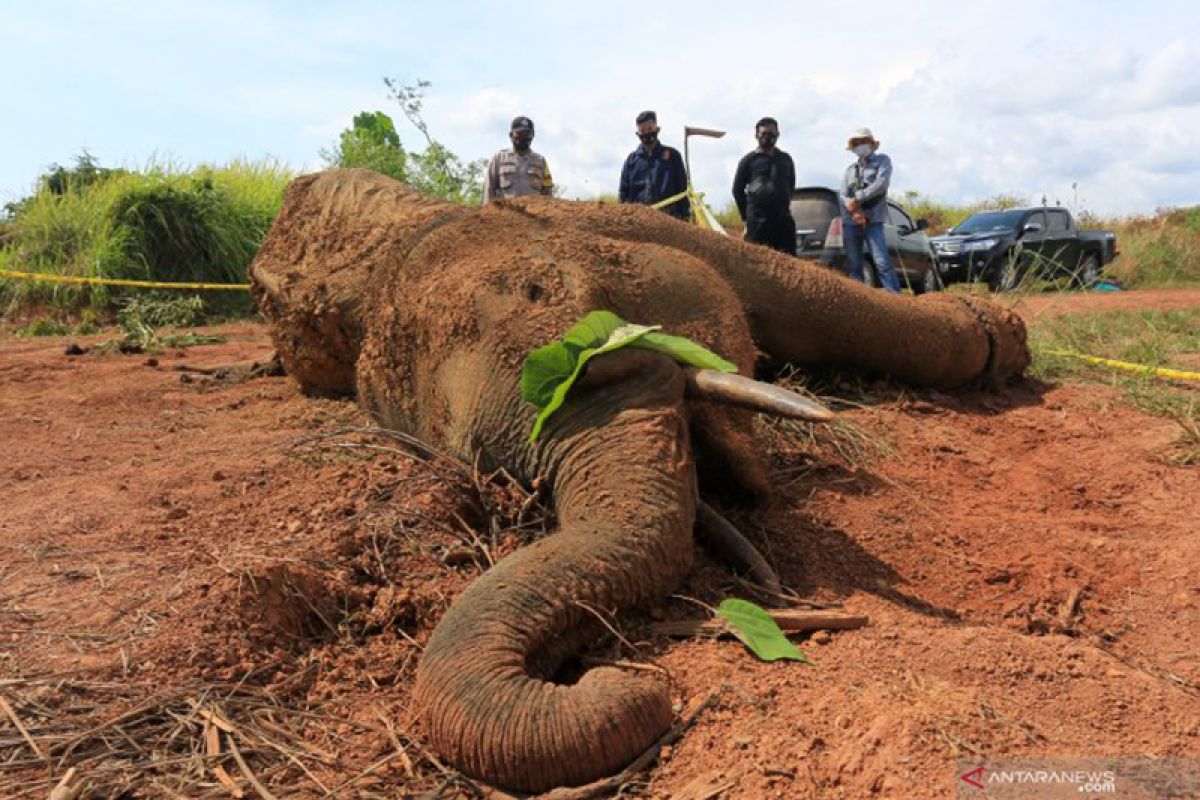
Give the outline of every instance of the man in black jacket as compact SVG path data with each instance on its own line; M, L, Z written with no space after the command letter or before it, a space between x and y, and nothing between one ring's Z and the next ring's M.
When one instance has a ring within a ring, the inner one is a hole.
M653 205L674 197L680 198L662 207L665 212L687 222L692 214L688 197L680 196L688 190L688 180L683 159L678 150L662 144L657 137L660 131L655 111L644 111L636 117L636 133L641 142L640 146L627 157L621 172L618 197L620 203L637 203Z
M759 147L740 159L733 185L733 195L739 212L746 224L745 240L768 246L790 255L796 254L796 226L790 211L790 201L795 188L795 171L792 157L775 146L779 135L778 123L774 118L764 117L756 123L755 132Z

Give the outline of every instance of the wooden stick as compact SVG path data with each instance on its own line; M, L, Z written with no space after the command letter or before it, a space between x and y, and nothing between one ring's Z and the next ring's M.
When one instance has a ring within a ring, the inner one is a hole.
M212 722L206 720L204 726L204 737L206 753L209 759L215 759L221 755L221 732ZM239 800L245 796L245 792L236 783L224 768L218 763L209 763L210 769L218 780L231 794L235 798Z
M49 794L49 800L73 800L78 796L80 787L78 786L72 787L71 784L77 772L77 767L70 767Z
M12 722L38 758L43 760L47 760L46 756L41 750L26 728L13 708L3 696L0 696L0 709L2 709Z
M229 746L230 752L243 775L248 781L259 793L263 800L278 800L258 779L253 773L242 756L235 742L235 738L232 734L228 734L226 738Z
M785 634L821 630L846 630L862 628L869 624L869 616L823 611L785 609L766 611ZM705 620L666 621L652 623L647 627L651 633L675 637L707 636L718 637L730 633L727 623L718 617Z

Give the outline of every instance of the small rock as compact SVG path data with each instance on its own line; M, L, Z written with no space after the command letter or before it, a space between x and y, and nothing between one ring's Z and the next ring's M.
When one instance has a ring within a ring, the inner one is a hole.
M293 520L288 523L287 528L288 533L295 533L301 529L303 523L299 520Z
M158 359L153 357L147 359L144 363L145 366L150 367L158 367L159 363Z
M817 630L811 637L811 641L816 644L823 645L830 643L832 640L832 636L828 630Z
M455 546L446 551L442 558L443 563L449 566L462 566L474 563L475 552L472 548L465 546Z
M77 356L86 354L89 348L83 347L76 343L71 343L64 349L64 354L68 356Z
M166 516L167 520L178 520L187 516L188 512L185 508L177 506L169 510Z
M180 375L180 382L184 384L190 384L194 382L194 377L189 374L185 373Z
M211 479L218 482L226 480L228 476L222 471L218 469L212 473Z

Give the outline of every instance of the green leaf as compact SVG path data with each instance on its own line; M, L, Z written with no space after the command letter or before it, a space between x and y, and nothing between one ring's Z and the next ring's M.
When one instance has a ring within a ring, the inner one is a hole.
M688 338L650 331L637 342L636 346L665 353L673 358L677 362L700 368L726 372L737 372L736 365L724 359Z
M555 389L573 373L578 359L579 351L566 345L562 342L553 342L530 353L523 365L521 377L521 398L542 410L549 403Z
M520 385L522 399L540 409L529 440L535 441L548 417L562 405L568 392L592 357L630 345L665 353L678 362L694 366L735 373L736 366L686 338L661 333L661 326L629 323L610 311L598 310L590 312L567 331L562 341L552 343L530 353L523 364Z
M764 609L750 602L736 598L727 598L721 602L717 610L717 616L725 620L733 634L740 640L761 660L768 661L787 659L810 663L806 656L786 638L776 623Z
M625 320L608 310L598 310L590 312L581 320L569 329L563 338L564 343L576 345L580 351L589 348L597 348L607 341L614 331L626 324Z
M562 405L569 390L574 384L590 359L595 356L633 344L641 337L657 329L660 326L648 326L632 324L623 324L609 331L607 339L598 347L588 347L579 353L573 368L567 377L554 387L547 403L541 409L531 433L530 442L536 440L547 418ZM578 336L572 344L576 344L584 339ZM523 368L522 383L524 388L525 371ZM620 320L614 315L610 315L615 319Z

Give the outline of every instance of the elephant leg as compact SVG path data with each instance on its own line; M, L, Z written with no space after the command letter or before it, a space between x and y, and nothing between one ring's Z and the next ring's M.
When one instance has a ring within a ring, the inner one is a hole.
M999 382L1022 373L1029 363L1025 326L1017 315L986 300L939 293L916 298L877 291L820 265L697 229L641 206L582 203L566 208L559 204L528 204L523 213L548 221L624 241L673 248L703 262L725 278L742 303L756 346L773 357L799 365L845 365L887 374L912 385L952 388L977 381Z

